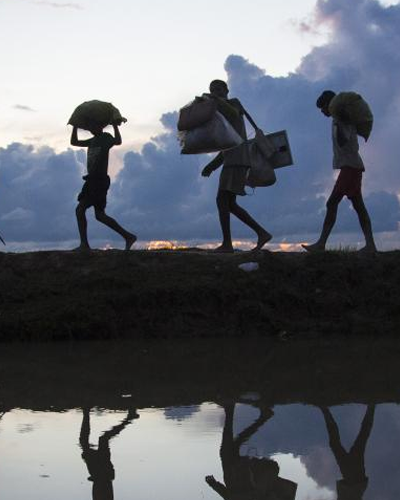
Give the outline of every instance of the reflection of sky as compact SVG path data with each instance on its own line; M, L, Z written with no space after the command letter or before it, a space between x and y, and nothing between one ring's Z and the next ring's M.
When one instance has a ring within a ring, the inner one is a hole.
M307 500L315 499L320 500L334 500L336 497L335 493L331 490L324 487L320 487L316 481L311 477L309 475L306 466L302 463L301 459L290 454L278 454L271 457L277 461L280 467L280 477L288 478L298 484L296 498Z
M221 475L218 451L220 436L220 410L215 407L210 407L195 415L183 426L172 420L166 420L161 410L139 411L141 418L135 421L110 442L111 457L116 473L114 484L115 500L126 500L136 496L142 500L157 498L169 499L190 498L211 498L215 495L204 482L205 474ZM1 422L0 445L0 498L8 500L37 499L81 500L91 498L91 483L87 481L88 473L78 444L81 421L81 414L78 410L65 413L35 413L17 410L5 415ZM121 421L125 413L113 413L101 414L92 412L90 443L96 446L99 435ZM20 431L28 426L32 429L30 433ZM204 429L203 412L208 425Z
M213 404L202 404L195 413L191 407L175 408L175 415L179 415L179 420L165 417L165 409L139 410L140 419L135 420L110 442L111 457L116 473L114 484L114 500L127 500L135 497L144 500L160 498L167 500L210 499L220 498L203 482L206 475L212 474L219 480L223 480L219 454L223 423L223 409ZM88 473L79 448L79 437L82 415L78 409L63 413L35 412L14 410L0 419L0 498L16 500L28 499L91 500L91 483L87 481ZM317 407L299 405L274 407L274 415L242 449L241 453L256 456L270 456L280 464L280 476L299 483L296 500L334 500L335 496L335 484L340 475L328 443L324 422ZM366 467L370 482L364 500L397 500L398 482L396 468L399 461L400 425L400 407L387 404L377 407L375 422L366 451ZM351 446L358 432L366 405L347 405L332 408L345 448ZM92 410L90 443L96 446L100 435L123 420L126 412L104 412ZM258 415L258 410L242 404L236 411L236 432L251 424Z

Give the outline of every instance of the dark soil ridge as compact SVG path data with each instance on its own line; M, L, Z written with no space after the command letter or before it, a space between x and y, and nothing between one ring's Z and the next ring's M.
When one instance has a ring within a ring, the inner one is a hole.
M282 338L304 336L376 334L380 335L397 334L400 324L400 251L388 252L370 256L349 252L328 252L314 255L303 253L240 252L232 255L219 255L201 251L136 251L126 252L114 251L96 251L86 254L71 252L37 252L21 254L0 253L0 340L100 339L169 337L240 336L278 336ZM239 264L251 261L259 262L259 270L252 272L241 271Z

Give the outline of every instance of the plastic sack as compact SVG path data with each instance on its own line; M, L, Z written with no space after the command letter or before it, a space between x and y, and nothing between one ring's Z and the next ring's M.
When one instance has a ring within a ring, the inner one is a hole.
M217 105L215 100L204 98L196 98L195 100L182 108L179 113L179 117L177 127L179 131L188 131L201 126L212 119L217 109Z
M334 118L353 124L357 128L357 133L367 141L371 133L373 125L373 114L367 102L362 97L362 96L354 92L341 92L332 99L329 105L329 111Z
M97 100L90 101L87 101L78 106L72 114L67 124L69 124L82 129L89 130L94 126L98 126L105 127L114 124L119 125L127 120L123 117L118 109L110 103Z
M178 136L181 146L181 154L197 154L219 152L232 148L239 145L243 142L243 138L239 135L228 121L224 117L220 112L216 111L213 118L201 126L191 130L178 132Z
M251 272L259 270L259 264L256 262L247 262L239 265L238 268L246 272Z
M276 181L276 176L271 161L271 159L276 151L274 146L267 136L265 136L261 130L257 130L255 139L254 139L248 143L250 162L250 168L248 172L248 176L246 182L247 185L253 188L258 187L264 187L273 185Z

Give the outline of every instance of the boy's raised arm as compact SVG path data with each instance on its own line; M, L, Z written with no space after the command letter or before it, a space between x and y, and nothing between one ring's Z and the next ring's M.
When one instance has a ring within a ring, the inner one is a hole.
M70 143L72 146L87 147L90 145L90 139L86 140L79 140L78 137L78 128L74 126L73 125L73 129L71 135Z
M122 143L122 139L118 125L114 124L113 125L114 133L115 145L121 145Z

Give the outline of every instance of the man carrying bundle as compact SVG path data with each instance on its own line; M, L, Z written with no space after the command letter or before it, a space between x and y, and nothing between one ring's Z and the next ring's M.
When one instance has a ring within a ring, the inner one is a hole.
M230 224L230 213L234 214L237 218L256 232L258 239L254 250L259 250L273 237L261 226L241 207L236 202L236 195L245 195L245 187L248 169L250 168L250 159L246 148L234 148L225 152L220 153L202 170L202 176L206 177L223 165L220 177L217 199L217 204L223 237L222 245L216 248L215 252L228 253L233 252ZM220 80L213 80L210 85L210 97L216 100L218 110L230 123L239 135L245 140L247 139L243 115L249 117L238 99L228 99L229 90L227 84Z
M336 221L338 207L343 197L347 196L358 216L359 222L367 244L359 251L364 252L377 252L373 236L370 218L364 203L361 190L362 178L365 168L361 157L359 153L358 132L367 140L372 127L372 119L368 118L369 126L361 128L362 122L358 123L351 117L352 111L350 107L348 111L343 107L337 113L334 105L336 94L332 91L326 90L318 98L316 105L326 117L332 117L333 168L341 170L326 205L327 210L320 237L315 244L301 246L309 252L324 251L327 240ZM341 98L345 92L336 96ZM359 131L367 128L366 133ZM346 93L356 96L361 97L353 93ZM366 104L362 99L361 105Z
M109 150L115 145L121 145L122 141L118 125L114 124L114 137L110 134L103 131L104 125L93 123L89 130L93 134L92 138L85 140L78 140L78 126L73 126L71 141L71 146L88 147L87 160L87 169L88 173L83 178L85 181L81 192L78 197L79 204L76 209L76 213L81 243L77 250L90 250L87 235L87 227L86 210L92 206L94 207L96 219L115 231L123 237L125 241L125 250L129 250L137 239L135 235L127 231L118 224L116 220L108 216L105 212L107 194L110 184L110 178L108 175L108 168Z

